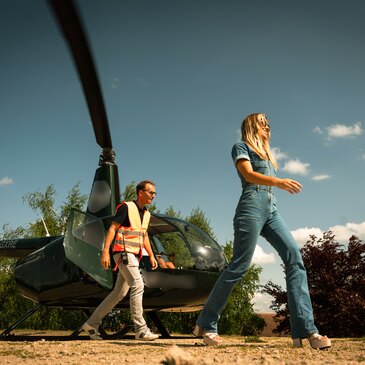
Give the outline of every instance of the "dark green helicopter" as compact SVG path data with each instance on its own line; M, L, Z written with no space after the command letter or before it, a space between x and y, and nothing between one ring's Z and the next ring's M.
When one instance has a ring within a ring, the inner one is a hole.
M87 41L76 10L71 0L47 0L58 22L63 34L67 40L77 68L89 110L97 144L102 148L91 191L86 212L75 210L71 212L64 236L60 236L7 240L0 241L0 257L18 258L14 272L17 288L21 295L33 301L36 304L17 321L2 332L0 338L11 339L10 332L42 306L69 309L82 309L88 312L97 306L108 294L116 279L111 270L104 270L99 262L106 231L111 221L120 198L119 180L107 117L97 75ZM157 270L151 271L148 256L141 258L140 267L145 285L143 308L153 321L163 337L171 337L158 316L158 311L181 312L196 311L201 309L209 294L220 272L228 262L221 248L214 239L197 227L185 221L164 215L152 213L148 232L153 250L160 264ZM116 308L129 310L129 300L128 295ZM81 331L76 328L71 337L77 336ZM125 334L125 330L117 333L120 337ZM105 332L100 328L102 335L108 337Z

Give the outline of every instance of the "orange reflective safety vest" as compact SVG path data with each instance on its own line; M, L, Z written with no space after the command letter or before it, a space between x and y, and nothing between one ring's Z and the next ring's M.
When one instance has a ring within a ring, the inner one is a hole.
M140 216L137 206L134 202L124 202L121 204L126 204L128 209L128 216L130 223L130 227L120 226L117 231L115 238L113 251L118 252L126 250L128 252L136 254L141 254L143 246L144 239L146 234L150 219L150 212L146 210L144 211L142 223Z

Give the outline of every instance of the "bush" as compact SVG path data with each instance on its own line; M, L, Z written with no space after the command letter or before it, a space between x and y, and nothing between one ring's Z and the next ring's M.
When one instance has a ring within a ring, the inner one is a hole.
M308 284L313 306L315 321L321 332L333 337L360 337L365 335L365 280L364 276L365 270L365 243L356 236L351 237L347 246L341 244L336 241L331 231L323 233L323 238L318 239L314 236L310 236L310 239L301 250L308 277ZM276 313L274 320L278 322L277 333L286 333L290 332L289 321L289 315L286 292L279 286L269 281L264 287L263 291L273 296L274 300L271 307Z

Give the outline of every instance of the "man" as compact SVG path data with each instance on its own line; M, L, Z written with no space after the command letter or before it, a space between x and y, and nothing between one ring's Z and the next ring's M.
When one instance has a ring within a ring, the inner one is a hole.
M82 329L88 334L91 339L101 340L102 338L98 330L102 318L114 308L116 304L122 300L130 288L130 310L135 330L135 338L139 340L150 341L157 339L159 336L151 332L147 325L143 316L143 310L142 301L144 289L144 283L139 268L139 261L142 255L142 250L145 249L149 256L152 270L156 269L158 265L151 248L147 231L150 219L150 214L146 208L146 205L151 204L156 194L155 185L152 181L144 180L136 186L137 200L130 202L123 202L118 210L110 227L106 235L104 247L100 261L102 266L107 270L110 265L110 246L114 239L113 256L114 260L119 268L119 272L114 289L110 293L96 309L89 319L83 324Z

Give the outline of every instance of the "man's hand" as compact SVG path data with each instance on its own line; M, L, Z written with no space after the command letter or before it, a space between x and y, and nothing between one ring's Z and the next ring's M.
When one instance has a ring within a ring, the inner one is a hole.
M103 251L100 261L102 267L103 266L105 270L109 268L110 264L110 256L108 251Z

